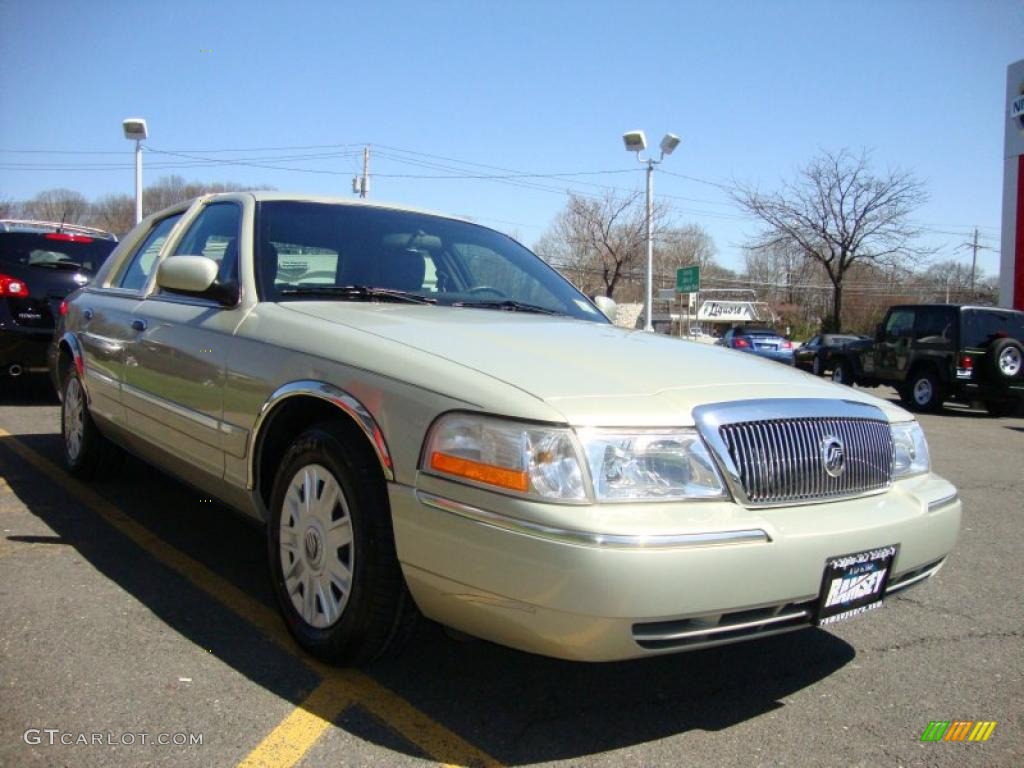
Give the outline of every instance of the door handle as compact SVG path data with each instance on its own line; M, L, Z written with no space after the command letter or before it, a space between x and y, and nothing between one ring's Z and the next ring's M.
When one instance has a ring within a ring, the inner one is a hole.
M140 332L145 330L147 326L146 321L142 319L133 319L131 323L132 329Z
M83 319L90 322L94 315L94 310L90 308L83 309Z

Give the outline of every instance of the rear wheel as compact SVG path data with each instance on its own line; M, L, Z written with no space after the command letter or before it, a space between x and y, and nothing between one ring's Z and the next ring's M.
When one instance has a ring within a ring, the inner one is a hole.
M847 360L840 360L835 363L832 374L832 381L836 383L851 386L853 385L853 374L852 367Z
M65 465L70 473L81 479L92 479L98 476L111 474L119 464L120 452L97 429L87 408L86 394L78 374L73 366L69 366L64 380L61 413L61 420Z
M941 408L943 397L939 382L934 372L928 369L921 369L912 375L908 380L908 386L910 394L910 404L915 410L923 412L931 412Z
M986 400L984 404L989 415L995 417L1002 417L1012 415L1018 407L1019 403L1016 399L999 399L995 400Z
M268 532L268 552L275 592L288 629L301 646L316 657L341 664L360 664L372 661L409 634L416 615L397 560L385 483L372 452L343 424L327 422L304 431L287 449L274 483Z

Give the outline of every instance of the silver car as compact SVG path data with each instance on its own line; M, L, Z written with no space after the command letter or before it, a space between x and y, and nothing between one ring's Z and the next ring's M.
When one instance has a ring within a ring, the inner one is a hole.
M51 372L61 394L65 458L70 471L87 477L110 468L120 446L265 524L275 591L287 626L304 649L340 663L362 663L397 645L420 614L456 629L526 651L578 660L627 659L727 643L837 621L878 608L883 598L935 575L955 543L962 509L955 487L931 472L926 438L912 415L891 403L731 351L613 326L592 302L535 255L508 237L466 221L390 206L261 192L212 195L151 215L127 236L89 286L69 298L50 353Z

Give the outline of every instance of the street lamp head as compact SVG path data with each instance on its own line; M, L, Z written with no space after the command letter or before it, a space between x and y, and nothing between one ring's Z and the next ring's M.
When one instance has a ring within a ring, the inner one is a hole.
M145 119L139 118L129 118L124 120L122 124L125 138L138 141L148 139L148 129Z
M641 129L636 131L630 131L623 134L623 139L626 150L630 152L640 152L646 150L646 140L644 132Z
M667 133L661 141L660 148L663 156L667 156L671 154L681 141L679 137L671 133Z

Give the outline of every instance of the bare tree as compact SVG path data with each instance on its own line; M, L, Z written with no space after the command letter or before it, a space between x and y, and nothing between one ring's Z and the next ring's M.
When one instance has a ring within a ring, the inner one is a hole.
M536 246L537 253L573 279L578 278L578 286L586 292L591 286L611 297L624 279L628 279L633 268L643 262L646 252L646 212L642 192L637 191L621 197L610 192L597 199L570 194L566 206ZM652 235L656 239L662 235L667 209L665 205L656 202L652 217Z
M100 198L93 203L90 216L92 225L114 233L121 236L129 231L135 224L135 207L134 196L127 194L111 194Z
M17 214L18 206L11 198L4 196L0 196L0 218L15 218Z
M143 198L143 211L145 216L180 202L202 195L223 192L234 192L253 189L274 189L266 185L244 185L232 182L205 182L187 181L182 177L177 175L163 176L152 184L145 188Z
M877 176L869 166L869 156L865 150L858 157L845 149L836 153L825 152L814 158L777 192L763 193L754 187L738 184L731 196L741 208L761 221L767 228L751 243L755 247L787 246L797 249L807 257L821 264L832 286L833 298L831 311L824 324L827 331L841 329L844 277L854 264L866 262L880 264L909 262L927 252L911 245L921 230L910 222L910 214L928 199L923 184L908 172L896 169Z
M64 188L55 188L41 192L31 199L23 204L24 213L28 218L73 224L82 222L89 212L89 204L85 197L76 191Z

